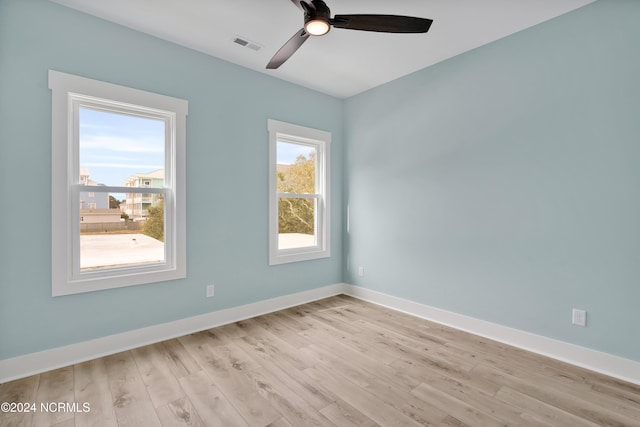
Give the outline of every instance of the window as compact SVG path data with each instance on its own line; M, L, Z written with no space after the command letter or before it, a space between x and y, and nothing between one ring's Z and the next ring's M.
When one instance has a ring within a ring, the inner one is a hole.
M49 70L49 87L52 91L52 295L57 296L182 278L186 277L185 200L185 158L187 101Z
M332 135L328 132L272 120L268 120L270 152L269 185L270 189L269 218L270 239L269 264L271 265L322 258L330 256L329 228L329 147Z

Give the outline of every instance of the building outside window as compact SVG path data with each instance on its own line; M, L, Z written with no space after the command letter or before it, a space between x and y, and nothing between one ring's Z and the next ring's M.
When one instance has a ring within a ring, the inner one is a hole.
M126 193L124 211L132 220L137 221L145 220L148 215L148 208L154 206L158 206L162 200L161 194L139 193ZM164 184L164 168L146 173L137 173L124 180L125 187L140 188L162 188Z

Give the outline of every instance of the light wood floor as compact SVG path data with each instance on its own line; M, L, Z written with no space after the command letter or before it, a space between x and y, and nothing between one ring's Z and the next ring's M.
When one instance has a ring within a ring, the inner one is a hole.
M38 412L27 414L0 414L0 425L111 426L174 426L190 425L251 426L414 426L418 425L457 426L529 425L534 426L640 426L640 387L342 295L286 310L18 380L0 385L0 402L61 402L90 403L89 413Z

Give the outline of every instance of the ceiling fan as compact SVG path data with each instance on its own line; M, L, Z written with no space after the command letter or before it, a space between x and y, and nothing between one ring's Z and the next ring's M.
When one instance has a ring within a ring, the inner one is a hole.
M329 7L321 0L290 0L297 6L304 11L304 27L291 37L277 52L267 65L266 69L277 69L293 55L311 35L316 36L321 36L329 32L331 27L355 30L394 33L427 33L433 21L430 19L393 15L365 14L335 15L332 19Z

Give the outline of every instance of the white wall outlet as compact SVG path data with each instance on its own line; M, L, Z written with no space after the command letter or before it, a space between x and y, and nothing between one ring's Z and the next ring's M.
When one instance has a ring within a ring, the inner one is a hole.
M364 271L364 267L360 266L359 268L358 266L358 276L363 277L365 273Z
M214 285L212 284L213 285L208 285L206 288L206 297L213 297L214 295Z
M585 310L576 309L572 309L572 324L583 327L586 326L586 316L587 314Z

